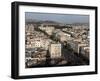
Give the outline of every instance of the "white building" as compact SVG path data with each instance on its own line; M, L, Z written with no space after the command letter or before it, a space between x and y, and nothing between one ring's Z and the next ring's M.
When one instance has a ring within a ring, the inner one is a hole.
M42 45L42 47L46 50L50 49L49 48L49 47L51 40L49 39L44 39Z
M29 40L28 41L26 45L26 48L40 48L41 47L45 49L46 50L48 50L49 45L51 41L50 40L50 39L42 37L36 37L38 38L34 38Z
M71 35L67 33L65 33L61 31L59 32L58 33L60 40L60 41L64 42L62 41L66 41L71 38Z
M90 47L88 46L84 46L80 48L80 53L85 57L89 59L89 52L90 54L89 50L90 52Z
M29 25L25 25L25 28L26 32L33 32L34 30L34 25L32 24L27 24Z
M54 26L48 25L41 24L43 25L39 26L40 29L44 31L49 35L53 35L52 34L55 29Z
M50 56L52 58L60 58L61 56L61 44L51 44L49 48Z
M79 53L80 51L80 47L85 46L86 46L88 45L84 43L80 43L76 41L67 41L67 42L74 51L75 53Z

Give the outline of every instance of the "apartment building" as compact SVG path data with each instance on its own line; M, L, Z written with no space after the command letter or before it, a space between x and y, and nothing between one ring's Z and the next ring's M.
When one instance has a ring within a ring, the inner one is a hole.
M61 56L61 44L60 43L58 44L51 44L49 48L50 56L52 58L60 58Z

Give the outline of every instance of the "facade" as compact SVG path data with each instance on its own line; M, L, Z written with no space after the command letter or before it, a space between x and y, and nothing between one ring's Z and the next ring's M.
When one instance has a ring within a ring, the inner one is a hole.
M80 52L80 47L84 46L88 46L87 45L86 43L80 43L76 41L69 41L67 42L73 50L74 52L79 54Z
M67 33L60 31L57 33L61 42L67 41L67 40L71 38L71 35Z
M25 26L26 33L29 32L33 32L34 30L34 25L33 24L29 24Z
M45 49L46 50L47 50L51 41L47 38L39 37L31 39L30 38L26 45L26 48L40 48L41 47Z
M52 58L60 58L61 56L61 44L51 44L49 48L50 56Z
M40 26L39 25L39 29L43 30L44 31L49 35L53 35L52 34L55 29L54 26L50 25L45 24L47 25L43 24Z
M84 46L80 48L80 53L85 57L88 59L89 59L89 52L90 54L89 50L90 50L89 46Z

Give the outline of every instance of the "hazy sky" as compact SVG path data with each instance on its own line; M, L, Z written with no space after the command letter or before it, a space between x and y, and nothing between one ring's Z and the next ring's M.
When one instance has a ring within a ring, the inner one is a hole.
M77 15L73 14L75 15L71 14L57 14L43 13L38 13L34 12L36 13L32 12L25 12L25 18L27 21L30 20L41 20L46 21L44 20L56 21L57 22L70 24L71 23L88 23L89 21L89 16L87 15Z

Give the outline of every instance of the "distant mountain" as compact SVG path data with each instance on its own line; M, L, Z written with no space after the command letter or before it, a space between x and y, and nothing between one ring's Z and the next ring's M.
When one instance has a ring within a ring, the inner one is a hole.
M73 25L89 25L89 23L73 23Z
M58 22L46 20L45 21L39 20L27 19L25 22L27 23L25 24L30 23L41 24L45 23L50 24L61 24Z
M63 26L68 25L72 25L76 26L83 25L89 26L89 23L82 23L78 22L76 23L66 24L54 21L47 20L43 21L44 20L39 20L33 19L35 20L31 19L27 19L26 21L25 19L26 24L51 24L55 25L53 24Z
M33 23L31 22L35 23L40 21L33 19L35 20L31 19L26 19L25 22L28 23Z

